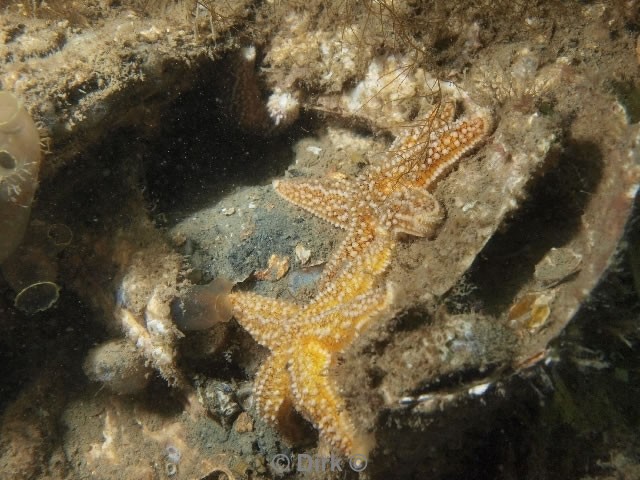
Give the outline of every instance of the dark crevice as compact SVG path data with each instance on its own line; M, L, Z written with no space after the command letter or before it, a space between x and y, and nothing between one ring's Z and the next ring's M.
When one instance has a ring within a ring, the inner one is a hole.
M255 133L239 127L238 113L229 108L228 102L234 87L227 82L231 59L200 68L192 89L178 94L160 115L156 135L143 157L144 170L147 189L145 194L150 203L157 206L158 211L167 213L172 217L182 217L213 203L238 186L267 184L272 177L281 176L293 159L292 144L305 133L304 124L309 120L303 120L282 135L268 137L257 125Z
M531 185L527 199L503 231L495 235L477 258L465 280L476 287L468 301L483 306L486 313L497 315L510 305L517 292L532 278L536 265L552 247L560 248L577 235L582 227L581 218L602 176L603 162L602 154L595 144L587 142L575 142L569 141L554 168L540 177Z

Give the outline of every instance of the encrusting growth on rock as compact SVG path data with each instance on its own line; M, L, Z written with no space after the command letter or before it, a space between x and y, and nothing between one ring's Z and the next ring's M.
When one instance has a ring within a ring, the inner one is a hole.
M347 455L367 454L372 446L372 440L354 427L330 372L338 354L344 351L371 321L389 312L393 298L391 286L381 281L391 261L397 234L405 234L421 237L431 237L444 218L444 213L437 200L428 190L455 165L461 157L485 139L491 127L489 115L481 115L454 121L455 103L446 103L434 108L418 128L408 129L397 137L382 165L371 167L353 180L340 176L309 180L276 180L273 187L283 198L347 231L346 238L328 261L315 297L305 306L244 292L231 293L229 299L236 319L257 341L271 350L271 355L260 368L255 378L255 394L258 411L265 419L277 424L292 405L319 430L320 438Z

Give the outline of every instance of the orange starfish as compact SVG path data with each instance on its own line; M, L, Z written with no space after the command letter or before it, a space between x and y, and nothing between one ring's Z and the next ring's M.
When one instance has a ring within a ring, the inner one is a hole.
M271 354L257 372L254 387L257 410L262 417L275 424L286 417L287 409L292 406L314 425L319 431L321 438L348 455L357 454L366 455L372 443L370 438L358 432L348 415L343 401L331 377L331 370L336 360L335 354L344 350L375 317L387 310L392 300L392 291L389 286L377 287L378 280L389 264L394 243L386 232L378 232L375 241L369 243L362 255L346 263L309 304L301 305L244 292L230 293L229 300L237 320L258 342L270 350Z
M320 437L347 454L366 454L371 446L371 439L356 430L346 411L344 403L330 375L335 359L374 318L389 310L392 301L391 288L378 285L390 262L397 234L428 236L433 234L445 215L438 202L427 190L465 154L485 138L490 128L489 117L481 116L453 121L456 105L449 103L431 113L423 124L428 127L409 130L397 138L386 161L380 166L372 167L351 182L341 177L302 181L274 181L274 188L284 198L347 231L347 236L328 263L317 296L305 306L244 292L231 293L229 298L236 319L261 344L270 349L271 355L256 374L255 391L258 412L269 421L278 423L290 405L301 413L320 431Z
M491 126L490 118L483 116L477 116L470 119L460 119L454 122L455 103L445 103L439 108L435 108L419 126L408 130L396 138L390 150L390 154L382 165L371 167L353 181L338 177L307 180L274 180L274 188L283 198L338 227L347 230L346 238L329 260L323 274L322 285L331 280L343 262L359 255L374 238L376 229L381 227L395 234L407 234L420 237L428 237L434 234L444 217L444 213L436 199L428 190L457 163L462 156L484 140Z

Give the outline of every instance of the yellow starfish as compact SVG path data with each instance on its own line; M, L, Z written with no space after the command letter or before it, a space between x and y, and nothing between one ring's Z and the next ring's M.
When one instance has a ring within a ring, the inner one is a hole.
M456 107L455 103L445 103L434 109L418 127L408 129L397 137L390 149L390 154L382 165L370 167L353 181L340 177L306 180L274 180L274 188L283 198L338 227L347 230L346 238L329 260L323 273L322 286L330 281L344 261L358 256L374 238L376 229L381 227L395 234L407 234L420 237L430 237L445 217L437 200L428 191L438 179L445 175L463 155L483 141L491 127L491 120L485 115L454 121Z
M377 286L380 275L384 273L390 261L395 242L386 231L376 232L376 239L369 243L362 255L345 263L332 280L306 306L244 292L230 293L229 300L237 320L258 342L270 350L271 354L256 373L254 388L257 410L262 417L275 424L286 417L287 409L292 406L318 429L321 439L348 455L357 454L366 455L373 443L369 437L357 431L346 410L345 405L331 376L331 370L336 360L336 353L343 351L374 318L387 310L392 300L391 286Z

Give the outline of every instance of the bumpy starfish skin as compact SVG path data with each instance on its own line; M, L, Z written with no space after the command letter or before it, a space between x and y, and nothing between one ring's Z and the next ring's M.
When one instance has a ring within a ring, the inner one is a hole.
M276 180L273 187L283 198L338 227L348 230L346 238L330 259L323 273L322 286L330 281L344 261L359 255L374 238L374 231L380 226L395 234L401 233L421 237L428 237L434 234L444 217L444 213L437 201L428 191L436 181L447 173L463 155L483 141L492 125L487 116L477 116L470 119L463 118L454 122L455 103L445 103L431 112L417 127L402 132L392 144L388 157L381 165L371 167L352 181L340 177L306 180Z
M377 286L378 280L387 268L395 245L390 235L381 230L360 256L344 264L333 280L322 289L310 303L301 305L244 292L231 293L229 299L237 320L258 342L270 350L271 354L256 374L254 390L257 410L264 419L276 424L286 408L293 406L318 429L322 438L346 454L367 454L371 444L368 437L359 433L348 416L344 403L330 374L337 353L343 351L376 316L387 310L392 300L391 286Z

